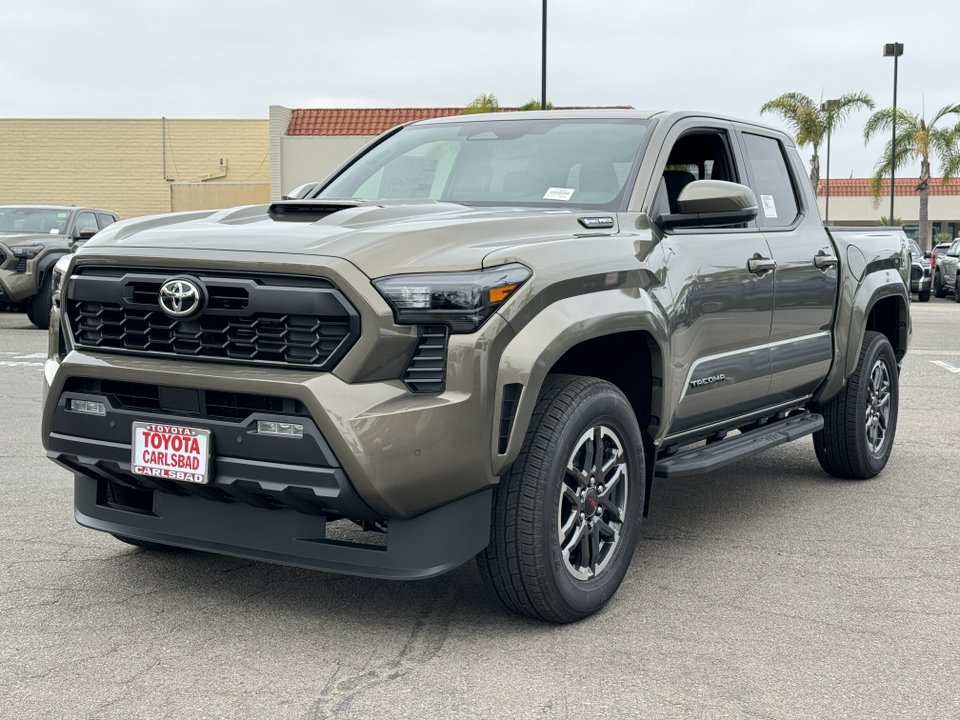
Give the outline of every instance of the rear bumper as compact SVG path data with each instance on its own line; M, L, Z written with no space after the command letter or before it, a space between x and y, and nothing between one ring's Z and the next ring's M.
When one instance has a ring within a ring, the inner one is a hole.
M288 509L267 510L240 503L215 503L196 496L182 496L154 491L137 509L123 508L112 501L106 484L112 481L77 475L75 479L75 518L80 525L114 534L175 546L295 566L370 577L397 579L424 579L448 571L467 561L488 544L492 489L488 489L408 520L387 521L385 534L363 533L359 541L344 540L322 515L308 515Z

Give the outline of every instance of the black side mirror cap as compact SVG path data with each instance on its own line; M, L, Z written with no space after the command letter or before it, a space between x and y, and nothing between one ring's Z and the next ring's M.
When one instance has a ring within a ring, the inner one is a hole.
M742 224L754 220L759 212L756 197L749 187L737 183L715 180L698 180L690 183L681 191L677 201L680 213L660 215L660 224L663 228L678 227L717 226Z

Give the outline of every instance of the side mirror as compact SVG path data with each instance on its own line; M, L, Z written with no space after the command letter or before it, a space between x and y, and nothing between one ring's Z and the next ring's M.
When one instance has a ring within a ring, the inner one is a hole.
M76 232L75 236L77 240L82 242L88 240L98 233L98 229L90 227L85 227Z
M756 196L749 187L737 183L715 180L698 180L689 183L680 193L676 204L681 212L674 214L665 214L660 216L660 224L663 228L734 225L749 222L756 218L758 211Z
M924 253L924 258L929 259L930 259L931 255L931 253L932 252L928 251Z

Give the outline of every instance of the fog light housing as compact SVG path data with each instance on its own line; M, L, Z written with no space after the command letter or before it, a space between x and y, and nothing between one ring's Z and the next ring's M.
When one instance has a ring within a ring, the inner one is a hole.
M73 399L69 399L69 409L74 412L102 416L106 415L105 403L101 402Z
M298 439L303 437L303 425L299 424L271 421L257 421L257 433L263 435L268 435L282 437L296 438Z

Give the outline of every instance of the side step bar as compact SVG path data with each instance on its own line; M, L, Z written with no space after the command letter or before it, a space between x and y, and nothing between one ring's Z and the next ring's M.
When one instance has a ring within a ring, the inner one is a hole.
M656 477L676 478L708 472L756 455L771 448L816 432L822 429L824 424L821 414L805 413L773 422L751 431L661 459L656 463L655 472Z

